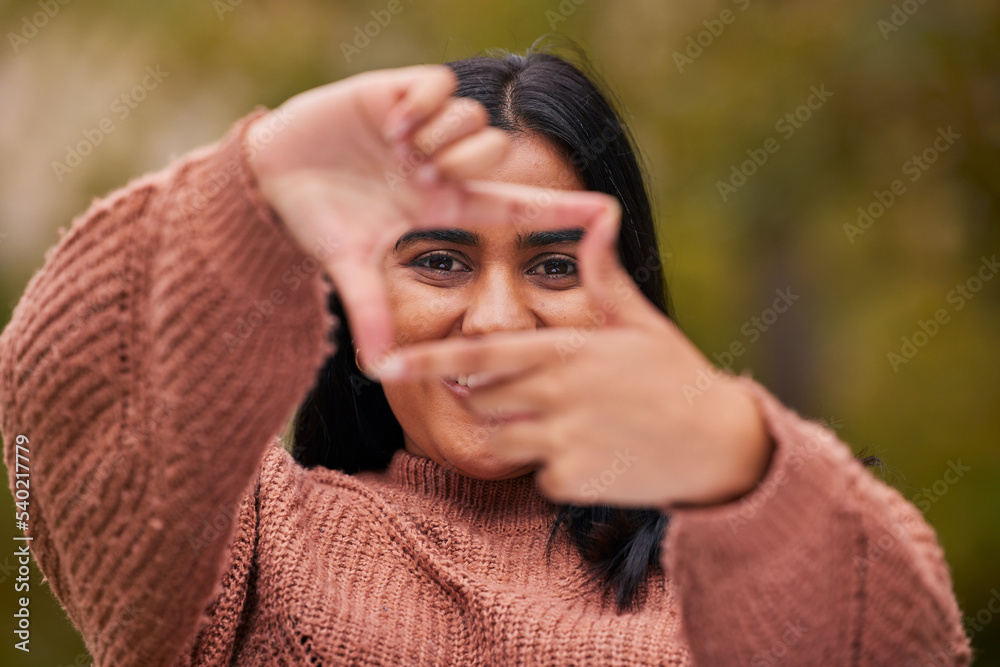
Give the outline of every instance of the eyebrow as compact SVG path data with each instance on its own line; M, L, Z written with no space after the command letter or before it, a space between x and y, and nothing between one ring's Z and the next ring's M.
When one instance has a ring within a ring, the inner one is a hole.
M428 240L444 242L473 247L480 245L481 238L477 233L457 228L448 228L444 229L428 229L412 230L404 234L398 239L394 248L394 252L398 252L422 240ZM578 242L582 239L585 230L581 227L563 229L518 233L516 244L518 250L530 249L563 243Z

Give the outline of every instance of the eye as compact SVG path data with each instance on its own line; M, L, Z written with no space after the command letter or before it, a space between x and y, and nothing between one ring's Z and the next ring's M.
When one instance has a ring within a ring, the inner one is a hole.
M441 274L472 271L471 269L457 258L447 254L438 252L424 255L413 260L410 265L414 267L426 269L436 273Z
M575 260L567 257L555 256L545 258L526 272L531 275L541 275L548 278L559 279L564 279L573 276L577 273L577 266Z

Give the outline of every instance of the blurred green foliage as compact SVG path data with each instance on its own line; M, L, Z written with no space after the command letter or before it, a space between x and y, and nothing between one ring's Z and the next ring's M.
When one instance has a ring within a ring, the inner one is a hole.
M68 3L6 2L0 8L5 37L0 53L0 322L7 323L15 301L58 233L90 200L198 145L212 141L257 104L273 106L297 92L364 70L462 58L494 47L519 51L553 30L578 42L621 99L649 165L679 323L706 354L738 371L747 369L799 412L831 422L855 449L867 447L889 464L888 480L916 503L936 529L953 572L958 599L969 617L980 664L1000 664L1000 621L986 607L1000 587L998 519L1000 515L998 437L1000 280L975 275L1000 249L1000 5L993 0L870 2L635 0L400 1L401 10L384 25L372 24L389 2L207 0L152 3L93 0ZM85 648L37 572L33 573L31 655L12 649L13 546L0 552L0 663L35 665L90 664ZM52 167L104 119L114 124L77 167L58 175ZM169 74L121 117L121 98L140 83L149 65ZM3 493L0 543L14 545L13 498ZM778 289L799 297L788 311L773 319L766 313ZM953 461L970 468L955 483L944 477ZM934 139L949 130L959 136L943 151ZM870 211L871 221L858 227L859 206ZM942 308L948 317L934 329L929 323ZM43 5L59 9L42 20Z

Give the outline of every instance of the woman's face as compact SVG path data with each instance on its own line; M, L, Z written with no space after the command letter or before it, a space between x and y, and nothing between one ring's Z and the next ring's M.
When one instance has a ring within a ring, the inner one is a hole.
M576 251L582 230L546 230L541 224L529 221L507 226L465 225L446 230L417 230L403 235L394 250L388 253L385 264L390 304L399 345L451 337L484 337L496 333L556 326L583 326L592 322L591 312L577 272ZM467 476L485 479L512 478L532 471L533 465L511 464L493 453L489 446L490 427L496 425L496 419L480 419L465 406L461 395L465 390L453 378L383 383L384 393L403 430L406 451L417 456L426 457ZM545 140L529 134L516 137L504 161L482 179L557 189L582 189L582 184L570 162Z

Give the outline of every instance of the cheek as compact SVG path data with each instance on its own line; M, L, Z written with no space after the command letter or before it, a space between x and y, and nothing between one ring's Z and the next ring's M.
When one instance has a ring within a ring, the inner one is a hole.
M412 404L414 400L419 401L423 392L416 391L413 382L389 382L387 381L382 383L382 388L388 402L394 413L400 418L399 410L406 411L407 406Z
M558 292L540 292L533 305L533 309L543 324L549 327L580 327L592 325L596 319L586 294L582 288Z
M424 412L426 405L430 400L427 385L417 381L397 382L382 382L382 389L391 408L401 423L410 421Z
M409 433L414 428L414 420L420 413L423 407L422 402L425 394L414 389L413 383L383 382L382 388L388 403L393 413L405 432Z
M440 396L431 384L418 382L383 382L382 388L389 406L404 432L424 449L434 448L440 434L447 433L457 417L454 406Z
M392 318L397 342L401 346L420 341L445 337L452 326L460 310L459 298L455 293L430 286L408 279L389 280L388 289L390 314Z

